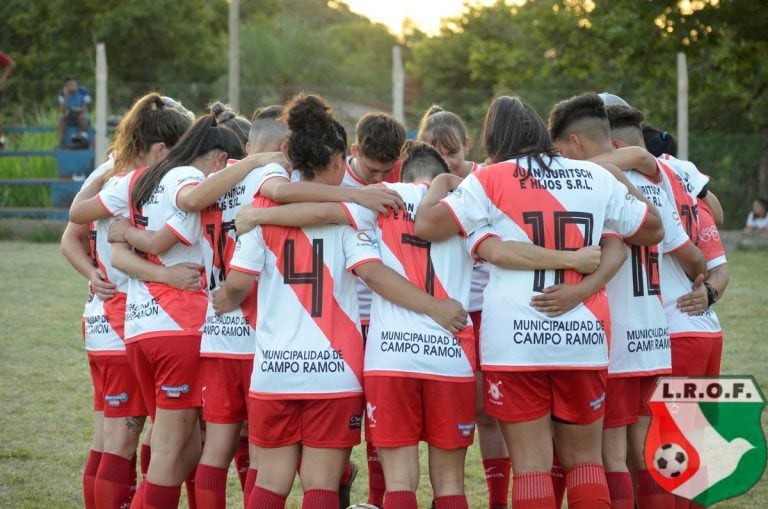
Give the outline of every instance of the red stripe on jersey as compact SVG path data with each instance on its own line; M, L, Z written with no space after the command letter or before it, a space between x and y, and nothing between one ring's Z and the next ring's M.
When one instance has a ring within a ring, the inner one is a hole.
M698 245L699 235L699 224L697 203L687 192L685 185L676 173L665 163L657 158L657 163L660 169L666 176L669 181L673 196L675 206L687 234L694 244Z
M487 167L475 174L486 194L494 205L517 224L535 244L549 249L564 250L577 250L588 245L594 245L595 226L602 232L603 225L594 225L593 213L589 212L569 211L546 187L545 183L537 179L524 168L510 162L506 162ZM608 341L610 338L610 318L608 302L603 289L583 301L584 306L599 320L603 323ZM584 276L573 270L556 270L555 283L575 284L581 281ZM544 284L544 271L535 271L533 291L542 291Z
M146 281L145 284L148 291L158 304L167 314L172 319L183 329L194 334L198 334L204 322L208 300L207 293L202 289L194 291L182 291L162 283Z
M119 291L111 298L103 302L104 312L110 325L117 335L124 341L125 337L124 329L125 325L125 317L127 294Z
M355 320L349 317L333 295L334 279L328 267L322 260L322 239L311 239L299 228L289 228L273 226L262 226L262 233L266 246L276 257L276 269L282 274L284 281L294 292L307 313L315 322L331 345L333 349L343 353L344 359L362 385L363 349L352 345L362 345L362 334ZM267 207L277 205L273 201L263 198L258 198L258 206Z
M440 280L435 273L430 251L431 243L423 240L414 234L414 225L407 210L391 211L388 216L379 215L378 226L381 232L381 239L400 262L405 271L405 277L415 286L423 290L437 299L444 300L451 298ZM476 364L474 341L460 341L461 347L471 366ZM472 329L470 324L455 336L458 336Z

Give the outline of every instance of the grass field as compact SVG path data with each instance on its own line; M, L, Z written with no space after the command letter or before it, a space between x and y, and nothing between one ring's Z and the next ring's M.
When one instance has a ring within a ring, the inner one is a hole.
M69 267L54 244L0 242L0 273L3 277L0 298L0 491L0 508L81 508L80 474L91 436L92 391L80 333L79 318L85 298L85 281ZM765 293L768 280L768 251L747 251L729 254L732 279L727 294L716 307L726 333L723 374L753 374L764 392L768 392L768 298ZM477 447L472 447L467 460L467 491L472 508L486 508L485 484ZM744 496L715 505L719 508L768 508L768 477L764 474L760 483ZM364 501L367 483L364 466L353 489L353 501ZM240 507L241 499L234 474L230 471L229 507ZM427 475L423 472L419 498L421 507L428 507L431 496ZM358 446L353 455L360 466L365 465L364 448ZM300 508L300 494L296 491L287 504L289 508ZM768 415L763 411L762 424L764 430L768 429Z

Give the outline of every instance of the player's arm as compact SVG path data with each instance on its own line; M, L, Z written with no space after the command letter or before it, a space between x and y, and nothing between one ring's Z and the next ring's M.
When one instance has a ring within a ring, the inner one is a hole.
M707 278L707 265L706 260L702 252L692 242L688 242L670 254L681 266L691 281L695 281L698 276L702 275Z
M342 202L355 203L371 210L386 214L391 209L398 209L404 206L403 202L399 194L395 191L379 185L357 188L330 185L312 182L292 182L284 178L272 178L263 183L260 190L260 194L274 201L282 204L302 202Z
M132 226L127 219L122 218L115 221L110 225L109 236L109 242L126 242L136 249L145 253L157 255L164 253L180 241L176 234L167 228L162 228L158 230L141 230Z
M531 299L531 306L550 317L556 317L568 312L603 287L619 270L627 257L622 238L612 236L602 238L600 243L602 247L600 264L596 271L586 276L578 284L560 284L544 288L542 294L536 295Z
M598 155L589 160L602 165L609 164L614 165L623 170L635 170L658 181L659 174L658 167L655 157L644 148L637 146L627 146Z
M73 200L69 213L69 221L73 223L83 225L96 220L111 217L111 213L104 205L99 198L98 195L103 185L103 178L97 177L83 187Z
M458 332L466 326L467 320L467 312L458 301L451 299L440 300L433 297L416 287L405 278L379 261L372 261L356 267L355 272L371 290L397 305L429 316L442 327L454 333Z
M201 277L202 265L186 262L167 267L153 263L135 253L127 243L115 241L112 245L112 253L111 262L114 267L135 279L158 282L186 291L200 290L201 285Z
M446 195L457 187L463 181L460 177L449 174L440 174L432 181L429 189L419 205L415 219L415 233L418 237L431 242L443 240L460 233L461 229L449 208L440 202Z
M233 268L227 275L227 279L221 283L220 289L212 294L212 304L214 309L217 314L221 314L226 313L235 309L245 300L250 290L255 278L254 274L243 272Z
M658 244L664 238L664 229L661 215L657 208L628 180L623 171L616 166L611 164L603 164L602 166L607 170L621 183L626 187L628 193L638 200L644 203L647 207L647 213L640 227L631 235L626 237L626 240L637 245L651 245Z
M114 296L115 292L115 285L107 281L106 274L99 268L94 265L89 253L90 247L88 241L88 227L85 225L80 225L69 222L66 227L61 239L60 250L71 266L90 282L93 292L103 300L107 300Z
M177 206L185 211L195 212L199 211L210 205L249 174L254 169L265 166L270 163L275 163L287 166L287 161L281 152L267 152L250 155L234 164L212 174L197 185L182 188L177 195Z
M263 224L292 227L314 226L328 224L350 224L351 221L343 206L334 202L307 202L305 203L292 203L275 207L255 207L251 205L244 206L238 213L235 220L235 226L239 235L251 230L255 227Z
M678 298L677 302L677 306L680 311L692 315L698 314L704 311L720 299L725 291L730 279L730 273L726 262L709 270L706 280L703 276L697 277L693 284L691 292Z
M475 252L480 258L498 266L509 269L531 270L546 269L571 269L584 274L590 274L596 270L600 262L601 250L600 246L588 246L575 251L563 251L547 249L533 244L515 241L503 241L495 236L488 236L475 248Z
M698 197L703 201L704 201L710 210L715 224L718 227L722 225L724 220L724 211L720 202L716 195L707 189L705 189L704 195Z

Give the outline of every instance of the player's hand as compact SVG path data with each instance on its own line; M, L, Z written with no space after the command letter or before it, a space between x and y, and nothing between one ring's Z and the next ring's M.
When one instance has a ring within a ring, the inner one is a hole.
M243 206L237 214L235 220L235 228L238 235L244 234L251 230L260 224L259 219L259 209L250 204Z
M358 190L357 194L356 203L373 211L387 215L391 209L400 209L404 207L404 203L398 192L381 185L371 185Z
M221 288L216 291L212 293L212 304L215 311L216 315L220 315L226 313L235 309L238 306L232 302L224 288L225 283L224 281Z
M203 267L201 265L188 262L184 262L164 268L164 283L180 290L187 291L195 291L200 289L203 283L202 276Z
M126 242L125 236L126 230L132 226L129 220L125 218L117 218L111 222L109 229L108 240L110 242Z
M704 275L698 275L693 284L693 288L691 292L680 297L677 301L677 306L680 311L689 315L694 315L704 312L708 307L708 297L706 288L703 283L705 278Z
M468 316L467 312L463 307L460 302L454 299L446 299L442 300L436 300L433 311L428 315L436 322L444 328L455 334L465 328L467 324Z
M291 168L291 164L282 152L276 151L278 152L265 152L249 155L245 158L252 163L254 168L257 168L265 166L271 163L277 164L288 170Z
M100 268L94 268L89 279L92 292L104 301L111 299L116 293L116 286L107 280L106 276Z
M541 294L534 296L531 300L530 305L540 312L550 317L556 317L566 313L574 308L588 297L585 293L584 289L578 284L558 284L543 289Z
M600 262L601 252L600 246L587 246L573 252L572 269L582 274L592 274L598 267Z

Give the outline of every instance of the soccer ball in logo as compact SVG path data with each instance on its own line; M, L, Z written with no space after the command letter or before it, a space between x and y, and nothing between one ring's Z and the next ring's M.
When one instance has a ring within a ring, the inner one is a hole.
M654 465L657 471L663 476L669 478L677 478L687 469L688 463L688 456L684 449L679 444L673 443L665 443L658 448L654 455Z

